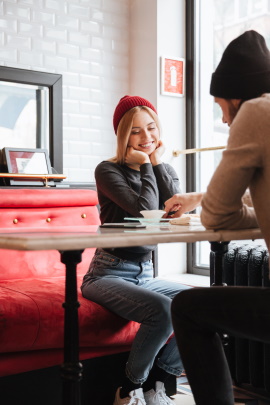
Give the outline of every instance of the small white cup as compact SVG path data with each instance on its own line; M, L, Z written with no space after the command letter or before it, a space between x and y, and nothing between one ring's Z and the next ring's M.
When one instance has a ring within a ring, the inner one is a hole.
M139 212L144 216L142 217L149 219L153 218L158 219L162 218L165 213L166 215L166 211L160 210L143 210Z

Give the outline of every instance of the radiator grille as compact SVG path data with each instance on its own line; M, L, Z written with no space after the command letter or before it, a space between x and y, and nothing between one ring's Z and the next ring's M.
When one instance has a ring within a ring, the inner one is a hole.
M246 339L228 336L224 346L233 379L239 385L245 383L249 384L255 388L264 389L268 394L270 391L270 345ZM269 255L266 247L259 245L230 243L228 246L228 251L225 255L224 259L223 282L231 286L259 286L270 287L269 274ZM210 255L210 282L213 283L213 252Z

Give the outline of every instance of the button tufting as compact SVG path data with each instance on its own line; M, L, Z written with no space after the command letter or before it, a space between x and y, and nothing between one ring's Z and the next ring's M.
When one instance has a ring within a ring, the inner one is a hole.
M47 218L46 221L46 222L50 223L48 222L51 222L51 218Z
M18 219L13 219L13 223L16 224L18 223Z
M81 216L84 220L87 216L86 214L81 214Z

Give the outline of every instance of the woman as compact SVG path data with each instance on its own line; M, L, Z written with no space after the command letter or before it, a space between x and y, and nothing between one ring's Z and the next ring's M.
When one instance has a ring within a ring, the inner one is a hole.
M166 346L165 344L173 332L170 314L171 300L180 291L189 288L178 284L153 278L152 254L157 246L142 246L126 248L106 249L97 249L82 285L83 296L103 306L127 320L132 320L141 324L132 345L126 366L126 378L116 392L114 405L143 404L151 405L160 404L174 404L165 394L164 383L169 374L177 376L181 374L183 368L174 336ZM165 149L160 137L160 126L155 107L148 101L138 96L124 96L116 107L113 119L114 128L117 136L117 152L114 158L101 162L97 167L95 173L100 209L101 222L124 222L124 217L140 217L140 210L162 209L165 201L179 191L179 183L176 173L170 165L162 163L161 157ZM157 356L163 346L162 354Z

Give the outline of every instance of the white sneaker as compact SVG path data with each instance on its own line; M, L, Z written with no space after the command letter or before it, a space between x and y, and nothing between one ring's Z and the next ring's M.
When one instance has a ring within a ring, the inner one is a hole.
M156 384L156 390L152 389L144 393L144 397L147 405L175 405L175 401L174 403L166 394L165 390L164 383L157 381Z
M137 389L132 391L129 393L129 397L124 398L120 398L120 391L121 387L120 386L117 390L115 397L115 399L113 405L146 405L146 402L145 402L142 388Z

